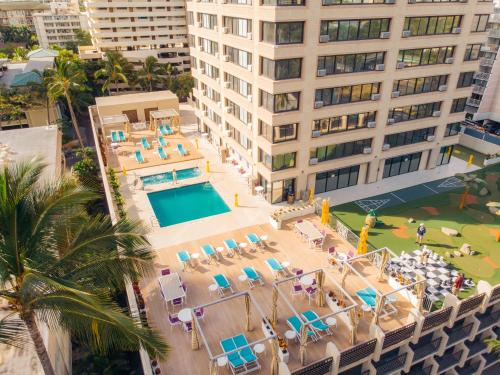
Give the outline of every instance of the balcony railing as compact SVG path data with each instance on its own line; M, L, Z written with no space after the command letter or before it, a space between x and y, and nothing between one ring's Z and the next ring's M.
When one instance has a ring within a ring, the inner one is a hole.
M480 365L480 363L478 360L477 362L468 366L466 366L463 368L455 368L456 372L460 375L472 375L476 373Z
M469 353L468 356L471 357L476 354L487 348L487 346L482 339L479 339L472 342L466 343L466 345L469 349Z
M446 370L455 365L460 359L462 355L463 351L464 350L459 350L459 351L447 354L441 357L436 358L436 363L437 361L439 366L438 369L438 373Z
M376 375L383 375L390 374L401 369L405 364L407 353L404 353L399 355L389 357L383 360L381 360L373 364L376 369Z
M452 307L447 307L449 308L442 309L432 313L428 314L425 318L422 328L422 332L424 332L448 322L449 319L452 311Z
M466 102L467 105L475 107L479 107L479 106L481 102L480 100L476 99L468 98Z
M466 339L469 335L472 329L473 323L471 323L464 326L459 327L455 327L451 329L446 328L445 331L448 335L449 339L448 338L447 346L449 346L461 340Z
M500 320L500 310L494 311L496 312L487 311L483 314L477 315L477 317L480 321L479 330L483 330L498 323Z
M376 347L377 339L372 339L372 340L365 342L354 347L341 352L340 356L340 360L339 367L341 368L356 362L360 360L365 359L365 360L372 355Z
M482 58L479 60L480 64L481 65L490 67L494 65L495 59L483 58Z
M480 95L484 94L486 87L481 86L477 85L473 85L472 93Z
M485 367L493 363L495 363L499 360L498 353L496 352L492 352L488 353L485 353L482 355L486 361Z
M473 74L473 78L476 79L483 80L487 80L489 79L490 73L482 72L476 72Z
M401 342L409 338L413 335L416 326L416 322L410 324L395 330L388 332L385 337L383 344L383 349L384 349Z
M474 296L468 298L462 301L459 307L457 314L457 319L467 313L472 311L481 305L485 297L485 293L481 293L481 294ZM467 102L467 105L469 100L474 100L476 99L469 98ZM481 101L478 101L478 107L480 102Z
M426 343L418 345L419 344L410 344L410 346L414 352L413 362L415 362L437 351L442 341L442 337L438 337L430 342L431 343Z
M408 375L428 375L431 373L432 369L432 365L424 367L417 367L413 369L409 370L411 371L406 374Z

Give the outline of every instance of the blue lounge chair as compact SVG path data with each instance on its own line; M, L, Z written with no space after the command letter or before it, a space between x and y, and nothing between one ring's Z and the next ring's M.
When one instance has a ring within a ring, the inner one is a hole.
M218 261L218 255L212 245L208 244L201 246L201 250L207 259L208 263L211 263L212 260Z
M136 150L135 153L135 158L137 162L141 164L145 162L145 161L142 154L140 150Z
M163 136L159 136L158 138L158 142L160 146L165 147L166 147L168 143L165 140Z
M233 373L235 374L245 372L245 364L239 353L240 352L234 352L227 355L227 357ZM223 351L227 353L237 349L237 348L232 338L228 338L230 339L221 340L220 345Z
M117 133L116 131L112 131L111 134L111 139L113 143L115 143L119 142L119 138Z
M174 133L174 132L168 123L167 125L166 123L165 128L166 130L168 135L173 135Z
M146 138L147 137L142 137L140 142L143 148L145 149L149 149L150 147L150 145Z
M217 286L218 286L219 293L222 297L224 295L224 291L226 290L230 290L232 294L234 291L231 286L229 281L228 280L225 275L221 274L213 275L213 279Z
M369 306L373 309L375 308L376 304L376 292L373 288L369 287L366 288L355 292L359 299L360 298L363 303Z
M234 255L235 251L239 251L238 252L241 256L241 249L238 244L234 239L227 239L223 241L226 248L230 254Z
M285 271L284 267L274 258L270 258L265 261L266 264L273 274L274 278L277 278L280 274L284 275Z
M166 160L167 159L167 155L162 147L157 147L157 152L159 156L162 160Z
M168 133L166 129L163 125L160 125L159 128L160 133L163 135L168 135Z
M302 315L305 319L305 320L309 322L314 321L314 322L310 324L319 337L323 336L326 334L331 335L332 333L330 327L321 320L315 320L319 318L319 317L316 312L315 313L313 310L310 310L303 312Z
M191 259L189 252L183 250L179 252L178 251L176 255L179 262L183 265L183 269L185 270L189 264Z
M251 267L247 266L242 269L243 274L247 277L248 282L251 288L255 287L254 283L258 282L261 284L259 285L264 285L262 278L253 267Z
M187 151L184 148L182 144L177 144L177 149L181 157L182 156L186 156L187 155Z
M254 233L248 233L246 236L247 241L252 245L255 250L257 248L255 247L260 247L262 246L262 242L259 236L258 236Z
M126 137L124 131L120 130L118 131L118 135L120 142L122 142L126 141Z
M300 341L300 334L302 326L302 322L300 320L297 316L293 316L289 318L288 317L287 322L288 326L294 331L296 332L296 339ZM314 331L308 330L307 333L308 339L309 337L312 341L316 341L317 339L316 335Z
M248 368L250 363L256 363L258 366L257 359L257 358L250 346L248 346L248 342L245 336L241 334L236 336L232 338L237 348L243 348L239 353L245 362L246 367Z

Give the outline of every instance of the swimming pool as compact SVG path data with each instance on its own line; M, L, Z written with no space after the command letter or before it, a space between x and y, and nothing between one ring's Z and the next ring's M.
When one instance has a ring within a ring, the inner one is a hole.
M169 182L173 182L172 172L167 172L163 173L141 177L141 179L144 185L145 186L163 183ZM201 172L199 168L195 167L196 168L191 168L187 169L177 170L176 173L177 180L182 180L186 179L200 176Z
M208 181L204 183L196 184L156 192L148 193L148 198L158 221L160 226L163 227L225 213L230 211L230 209L214 188Z

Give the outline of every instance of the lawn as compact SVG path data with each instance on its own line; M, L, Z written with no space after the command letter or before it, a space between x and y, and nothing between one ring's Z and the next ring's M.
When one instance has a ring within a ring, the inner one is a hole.
M396 253L409 252L416 249L415 236L417 227L421 222L425 223L427 231L424 242L429 248L444 256L446 252L452 252L459 249L464 242L470 244L476 255L446 259L453 265L475 281L482 279L493 284L500 284L500 243L496 241L495 235L500 229L500 217L491 214L485 204L490 201L500 201L500 164L475 172L487 181L490 194L486 197L470 194L466 208L462 211L458 207L463 190L462 188L424 198L377 210L377 217L383 224L370 229L368 241L376 248L387 246ZM351 228L356 234L363 227L366 214L356 203L352 202L332 208L332 213ZM441 226L456 229L459 233L459 237L449 237L441 232ZM407 222L409 218L413 218L417 221L413 223Z

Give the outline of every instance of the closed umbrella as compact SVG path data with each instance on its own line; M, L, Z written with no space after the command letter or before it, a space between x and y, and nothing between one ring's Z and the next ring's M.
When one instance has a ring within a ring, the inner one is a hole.
M270 375L278 375L279 370L278 365L279 361L278 354L279 347L278 343L276 339L273 339L271 342L272 355L271 370Z
M382 296L377 294L376 299L376 303L373 321L373 324L378 324L379 320L379 316L382 310L384 303L384 299L386 299Z
M385 279L384 272L385 269L389 261L389 251L388 253L387 249L383 249L382 252L381 256L379 272L378 279L379 281L383 281Z
M368 226L363 226L362 230L361 230L359 239L358 244L357 253L358 255L362 255L367 253L367 246L368 230Z
M351 345L354 345L356 342L357 327L359 322L359 318L357 310L355 307L354 307L349 310L348 311L348 315L351 325L349 341Z
M328 200L324 199L323 202L322 206L321 223L325 225L329 223L329 204Z
M192 316L191 323L192 323L191 340L192 349L194 350L198 350L200 347L200 345L197 330L197 320L195 315L194 308L192 312Z
M425 280L421 275L417 274L416 279L417 283L415 287L416 288L417 300L417 306L419 311L422 312L423 308L423 302L425 294L425 288L426 284Z
M324 283L325 275L323 270L319 270L316 275L318 291L316 298L316 302L318 307L323 307L324 305Z
M345 288L345 282L346 278L350 271L349 267L346 262L343 265L341 277L341 284L342 288Z
M308 329L307 327L304 323L301 328L300 335L300 362L303 367L306 363L306 349L307 339L308 333L307 335Z
M313 203L314 197L314 189L312 186L311 189L309 191L309 203Z
M218 375L219 369L216 360L211 360L209 366L209 374L212 375Z
M278 292L276 287L273 288L272 299L272 311L271 322L273 326L273 328L277 326L276 325L278 320L277 306L278 296Z
M250 298L249 294L245 294L245 301L246 319L246 329L247 331L251 331L252 327L251 328L251 323Z

